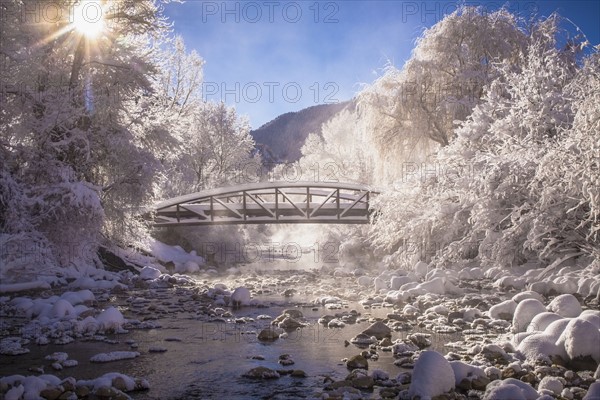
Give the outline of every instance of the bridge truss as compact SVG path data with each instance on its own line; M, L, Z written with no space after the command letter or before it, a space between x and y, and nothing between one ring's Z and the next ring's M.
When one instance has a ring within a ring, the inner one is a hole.
M312 223L343 224L365 224L370 222L370 201L377 192L363 185L346 183L300 182L261 182L213 189L173 198L157 205L152 213L154 227L203 225L254 224L289 224Z

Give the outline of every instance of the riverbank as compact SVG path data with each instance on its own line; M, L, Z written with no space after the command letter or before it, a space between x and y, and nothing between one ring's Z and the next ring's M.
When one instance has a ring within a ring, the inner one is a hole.
M499 392L510 390L515 378L539 395L548 394L554 398L583 399L598 376L595 348L580 350L591 353L570 359L564 344L559 354L534 354L535 340L533 345L521 346L527 335L515 332L516 319L532 335L546 330L528 328L534 316L547 311L555 297L495 285L497 280L473 273L471 279L416 277L399 270L371 275L368 271L320 270L244 270L240 268L221 273L209 270L191 275L169 275L148 269L137 275L122 271L112 287L88 289L58 289L16 294L0 298L2 355L0 389L6 397L28 386L43 387L46 397L83 398L190 399L231 398L410 398L420 386L430 387L423 372L415 377L420 356L432 350L446 356L425 370L451 369L455 381L432 398L484 398L500 384ZM577 329L591 325L600 330L600 316L594 297L580 298L569 296L569 312L573 312L573 298L580 306L578 316L561 317L555 309L553 320L567 320L558 336L566 332L569 322L582 320ZM517 311L518 304L535 300L541 304L545 311ZM407 285L427 290L404 298Z

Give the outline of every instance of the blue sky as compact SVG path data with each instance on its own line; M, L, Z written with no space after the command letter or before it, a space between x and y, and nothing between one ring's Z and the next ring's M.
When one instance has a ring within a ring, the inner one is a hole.
M415 40L425 28L430 27L456 8L456 2L440 1L370 1L366 0L326 1L211 1L189 0L182 4L173 3L166 6L166 14L174 23L174 33L182 35L189 50L194 49L206 60L204 72L204 97L210 100L222 100L235 107L240 114L247 115L254 129L281 114L319 104L350 99L360 90L362 84L373 82L389 62L399 67L410 57ZM600 2L596 0L538 1L521 0L506 3L509 9L526 16L535 13L544 17L556 10L580 27L594 46L600 41ZM490 10L498 9L505 1L464 1L468 5L482 5Z

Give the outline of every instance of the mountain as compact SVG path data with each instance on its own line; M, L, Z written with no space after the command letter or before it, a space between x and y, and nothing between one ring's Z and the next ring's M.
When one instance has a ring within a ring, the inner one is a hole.
M321 126L339 112L347 107L353 107L355 102L349 101L332 104L326 104L309 107L296 112L289 112L281 115L257 129L250 132L256 143L256 147L265 162L269 163L276 162L293 162L298 160L301 155L301 149L309 133L317 133L321 134Z

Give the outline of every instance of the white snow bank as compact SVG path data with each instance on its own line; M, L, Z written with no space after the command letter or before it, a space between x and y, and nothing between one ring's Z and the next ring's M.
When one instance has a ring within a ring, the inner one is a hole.
M440 353L433 351L423 351L415 363L413 372L412 379L409 389L409 396L412 398L419 395L422 399L431 398L449 392L455 388L455 378L453 369L448 361Z

